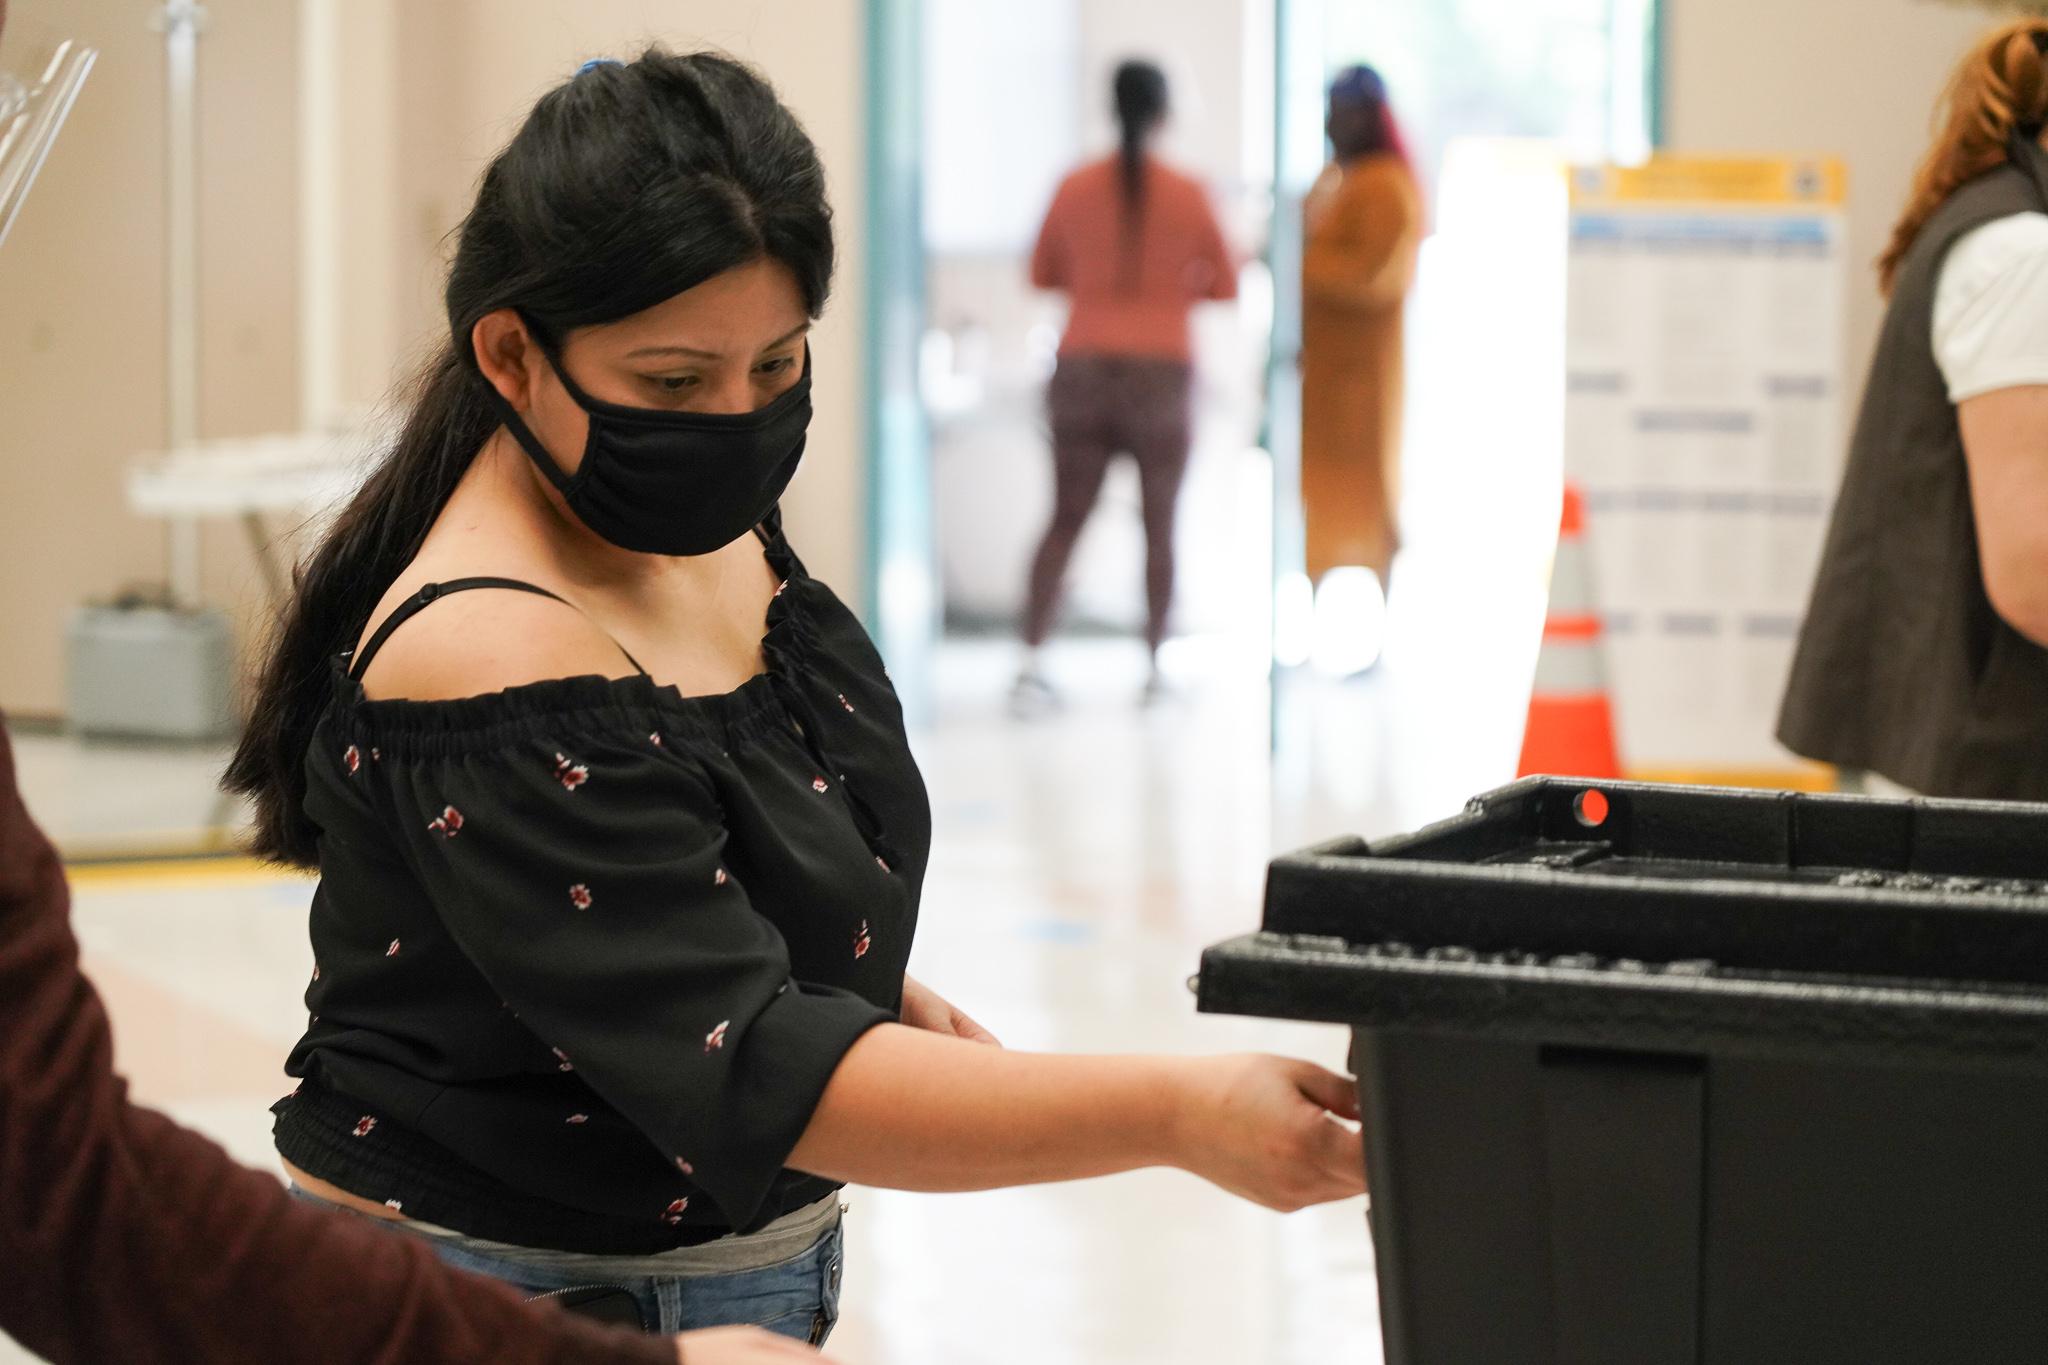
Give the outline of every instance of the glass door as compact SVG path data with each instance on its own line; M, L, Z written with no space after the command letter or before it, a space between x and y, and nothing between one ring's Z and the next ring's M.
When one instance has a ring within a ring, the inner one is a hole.
M1466 797L1513 776L1555 530L1562 433L1564 166L1573 159L1641 160L1657 137L1658 0L1279 0L1276 11L1275 312L1267 443L1275 458L1273 730L1278 837L1383 831L1450 814ZM1401 544L1381 614L1320 612L1303 567L1299 375L1301 202L1325 164L1324 101L1330 78L1353 63L1369 64L1382 76L1424 195L1427 233L1406 308L1398 512ZM1326 650L1332 625L1375 635Z

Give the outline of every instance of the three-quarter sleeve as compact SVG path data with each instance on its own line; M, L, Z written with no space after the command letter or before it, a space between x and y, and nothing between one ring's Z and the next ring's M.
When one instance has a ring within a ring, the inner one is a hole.
M866 1029L892 1016L852 992L794 981L784 936L751 904L739 870L727 862L727 835L712 778L699 761L661 743L660 735L564 726L479 751L383 755L392 811L424 887L447 932L520 1020L717 1204L734 1226L747 1226L804 1130L843 1054ZM394 937L391 956L410 951Z

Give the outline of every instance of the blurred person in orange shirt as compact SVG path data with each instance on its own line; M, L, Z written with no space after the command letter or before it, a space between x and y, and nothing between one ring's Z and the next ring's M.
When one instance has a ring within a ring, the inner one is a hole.
M1310 191L1303 205L1301 486L1306 534L1306 570L1317 589L1316 629L1319 660L1341 636L1339 653L1365 668L1378 658L1378 623L1392 560L1399 544L1396 514L1403 387L1404 302L1413 282L1424 219L1421 194L1380 76L1369 66L1357 65L1340 72L1330 87L1326 128L1335 156Z
M1072 308L1047 396L1055 471L1055 506L1031 567L1024 633L1026 656L1012 694L1013 709L1025 715L1058 701L1041 665L1041 648L1052 627L1068 560L1099 495L1109 464L1119 454L1131 454L1139 470L1146 540L1147 643L1152 663L1144 698L1154 700L1162 689L1157 654L1167 630L1173 591L1175 512L1191 446L1192 355L1188 317L1196 302L1236 297L1236 269L1206 192L1198 180L1159 161L1151 147L1169 111L1167 80L1159 66L1132 59L1119 65L1113 79L1114 108L1121 132L1119 151L1075 169L1060 185L1041 229L1030 267L1034 286L1067 292Z

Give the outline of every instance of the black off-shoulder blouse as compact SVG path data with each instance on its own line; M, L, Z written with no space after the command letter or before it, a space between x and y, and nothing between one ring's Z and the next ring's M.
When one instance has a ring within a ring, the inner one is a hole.
M570 677L455 701L370 701L338 660L332 699L307 755L307 813L320 829L308 1029L286 1064L301 1086L275 1107L278 1151L302 1170L415 1218L493 1240L578 1251L644 1253L753 1229L833 1192L834 1184L784 1167L840 1057L863 1032L897 1012L930 844L930 808L893 689L868 635L828 588L810 578L772 522L763 535L768 560L784 581L767 614L764 672L726 695L688 698L647 678ZM408 629L434 629L429 609Z

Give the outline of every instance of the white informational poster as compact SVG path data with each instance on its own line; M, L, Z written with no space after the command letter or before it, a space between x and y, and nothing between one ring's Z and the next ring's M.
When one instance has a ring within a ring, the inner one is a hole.
M1844 452L1843 293L1845 280L1842 166L1833 160L1658 158L1640 167L1581 167L1572 172L1567 305L1565 471L1586 496L1588 540L1602 614L1622 758L1631 775L1667 780L1806 785L1821 776L1772 739L1778 707L1827 525Z

